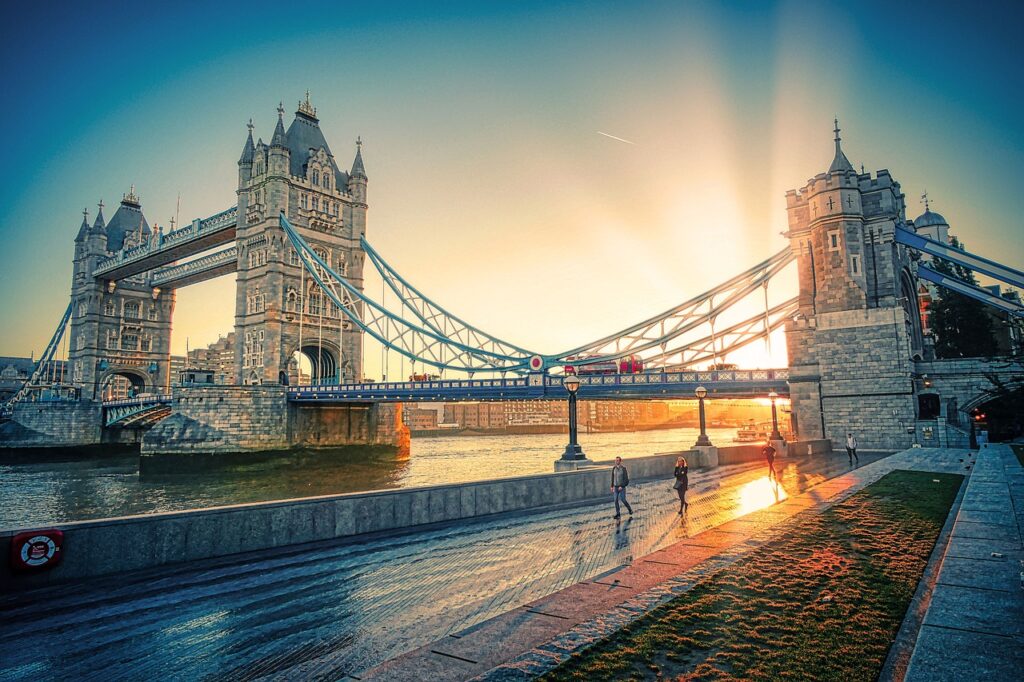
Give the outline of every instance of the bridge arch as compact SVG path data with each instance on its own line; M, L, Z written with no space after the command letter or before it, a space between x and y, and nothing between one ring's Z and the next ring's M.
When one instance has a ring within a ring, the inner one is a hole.
M916 360L923 360L923 331L921 318L920 305L918 298L917 288L914 283L915 279L911 272L906 267L901 271L900 280L900 302L906 315L908 337L910 341L910 357Z
M339 360L341 356L336 340L314 338L304 341L302 345L295 348L289 357L286 381L280 381L289 385L308 384L329 384L338 383L339 373ZM343 366L348 366L342 357L341 361Z
M99 393L103 400L107 400L128 397L134 397L140 394L156 392L157 387L154 378L148 371L134 367L113 367L103 371L98 380Z

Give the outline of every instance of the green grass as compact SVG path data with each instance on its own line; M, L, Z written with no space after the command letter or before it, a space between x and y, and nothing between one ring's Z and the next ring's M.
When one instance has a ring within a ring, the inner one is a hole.
M545 680L872 680L877 678L963 478L959 475L895 471L823 513L800 515L789 532L706 579L688 591L571 659L541 678Z
M1023 467L1024 465L1024 445L1018 444L1011 444L1010 447L1014 452L1018 460Z

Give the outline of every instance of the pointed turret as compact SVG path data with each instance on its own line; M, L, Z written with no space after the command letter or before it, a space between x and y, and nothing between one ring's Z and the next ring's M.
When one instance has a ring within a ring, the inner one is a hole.
M361 154L361 148L362 144L361 137L357 137L357 150L355 158L352 165L350 175L354 178L368 179L367 178Z
M90 231L90 234L106 236L106 226L103 211L104 203L102 199L98 202L98 209L96 218Z
M834 122L835 126L834 130L835 134L835 156L829 169L829 173L840 171L841 172L856 171L841 149L841 139L839 134L840 130L837 117Z
M83 220L75 240L76 243L84 242L88 235L90 227L88 221L88 210L86 207L83 211Z
M271 142L271 147L285 147L287 144L287 139L283 123L283 118L284 110L283 103L279 103L278 111L279 117Z
M254 128L251 117L247 125L248 131L248 135L238 162L239 166L246 164L252 164L254 157L253 128Z

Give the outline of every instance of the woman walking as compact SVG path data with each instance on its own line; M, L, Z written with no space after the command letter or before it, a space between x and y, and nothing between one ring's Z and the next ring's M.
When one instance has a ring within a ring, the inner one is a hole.
M680 507L678 513L681 516L689 505L685 498L688 487L688 466L685 457L678 456L674 470L675 482L673 486L677 492L680 502Z

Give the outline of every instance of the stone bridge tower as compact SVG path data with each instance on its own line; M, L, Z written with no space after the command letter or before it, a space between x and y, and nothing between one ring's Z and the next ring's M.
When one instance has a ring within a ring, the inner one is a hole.
M166 391L171 383L169 358L172 315L175 303L174 290L161 291L150 284L151 273L144 273L115 282L94 278L93 273L101 261L123 250L141 246L153 238L153 232L143 214L140 200L133 186L107 224L104 220L102 200L93 225L84 219L76 238L71 295L72 311L69 333L70 380L80 387L84 399L102 399L109 383L117 376L127 378L132 394Z
M366 177L359 140L351 171L341 171L322 132L307 92L286 132L283 106L279 106L277 126L268 145L261 139L253 143L252 124L239 161L237 246L238 256L235 323L237 380L241 384L294 383L299 378L295 352L305 354L312 367L312 380L329 382L359 380L362 376L362 332L349 321L302 270L298 256L278 223L281 210L329 266L362 291L364 255L359 239L366 233Z
M860 446L890 449L908 447L914 441L913 428L916 416L915 361L923 355L923 344L915 274L908 250L894 241L894 226L905 222L905 204L899 183L885 170L858 174L841 149L838 122L835 126L835 156L827 172L816 175L801 189L787 191L788 237L797 260L799 277L799 312L786 326L794 426L802 439L827 438L841 446L848 431L856 434Z

